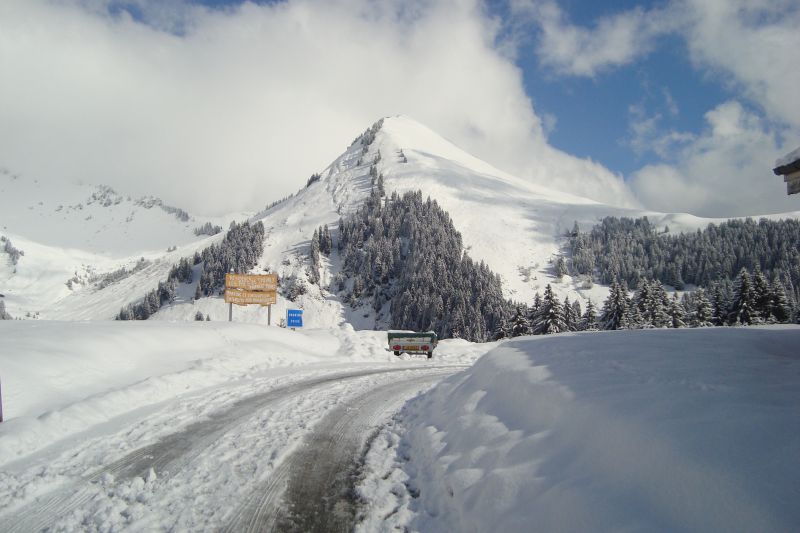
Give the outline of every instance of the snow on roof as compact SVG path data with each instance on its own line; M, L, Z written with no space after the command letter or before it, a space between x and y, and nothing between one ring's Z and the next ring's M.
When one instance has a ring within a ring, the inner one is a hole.
M787 166L799 160L800 160L800 146L798 148L789 153L782 157L776 160L775 165L775 170L778 171L782 167Z

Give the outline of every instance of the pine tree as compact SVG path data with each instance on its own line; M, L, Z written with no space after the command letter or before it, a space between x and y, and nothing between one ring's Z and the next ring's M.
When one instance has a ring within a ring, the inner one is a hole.
M606 330L614 330L624 328L626 324L625 316L629 303L626 292L615 279L612 283L609 295L604 304L600 317L599 322L601 329Z
M753 284L754 304L754 309L759 318L758 322L772 322L771 311L771 297L769 284L763 272L757 267L752 277Z
M528 316L529 324L533 325L539 320L538 316L541 309L541 297L538 291L537 291L534 296L532 305L531 305Z
M529 335L531 332L530 325L526 316L526 314L522 306L517 306L515 314L511 321L511 336L516 337L524 335Z
M534 324L532 329L534 334L547 334L558 333L568 331L568 327L564 320L564 311L560 302L554 293L550 284L548 284L545 289L544 296L543 296L540 310L538 314L538 321Z
M711 304L704 289L700 288L694 293L694 310L692 324L696 327L707 327L713 325L713 309Z
M714 326L721 326L726 324L729 315L727 298L726 300L722 287L718 283L712 284L712 296L711 300L712 310L712 316L711 321Z
M595 306L591 299L588 299L586 309L582 317L581 326L581 330L586 331L594 331L598 330L597 315Z
M668 296L662 285L658 280L654 280L651 286L652 304L649 310L653 327L660 328L671 327L672 320L670 313L671 304Z
M732 324L751 324L759 319L755 309L755 294L751 278L747 270L743 267L738 275L736 288L730 310L728 320Z
M560 279L568 273L565 261L563 256L558 256L554 264L554 270L556 278Z
M3 300L0 300L0 320L10 320L12 319L11 315L6 312L6 309L5 304Z
M651 321L646 321L638 307L635 300L631 300L627 308L624 316L624 320L620 325L619 329L642 329L646 327L651 327L652 325Z
M769 298L770 296L770 313L778 323L786 323L790 321L791 317L791 308L783 285L776 276L770 285Z
M679 300L676 291L670 301L670 305L668 311L670 318L672 328L681 328L686 327L683 306Z
M198 310L195 315L194 320L197 321L203 321L204 319L203 313L202 312Z
M578 327L578 321L580 314L576 315L572 304L567 296L564 300L563 305L563 314L562 318L566 326L566 331L577 331Z
M498 324L492 335L492 340L500 340L505 338L509 338L513 336L510 326L507 320L502 319Z
M196 288L194 298L196 300L198 300L203 296L200 284L199 282L196 286Z
M310 249L310 256L311 264L308 275L308 278L311 283L317 283L319 280L320 256L319 233L318 229L315 229L311 240Z

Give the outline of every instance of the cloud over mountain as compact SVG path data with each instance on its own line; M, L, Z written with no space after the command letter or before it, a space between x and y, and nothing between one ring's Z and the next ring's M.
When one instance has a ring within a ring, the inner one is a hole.
M216 10L182 2L135 2L12 0L0 4L0 63L4 68L0 89L0 163L43 180L77 180L106 183L134 193L154 193L199 212L254 208L299 188L311 173L324 167L354 135L380 116L403 113L417 118L472 153L509 172L559 188L578 192L610 203L631 205L633 200L620 176L593 162L574 158L551 147L523 86L520 71L502 51L498 24L478 1L431 1L297 0L268 5L246 3Z

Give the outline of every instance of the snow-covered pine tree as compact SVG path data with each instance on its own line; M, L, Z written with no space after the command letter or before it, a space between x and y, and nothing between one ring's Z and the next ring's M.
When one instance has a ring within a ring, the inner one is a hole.
M0 320L12 320L12 318L10 314L6 311L5 303L1 298L0 300Z
M609 295L604 304L599 320L600 328L604 330L613 330L620 329L625 326L625 316L629 305L629 301L626 292L616 279L612 281Z
M204 321L204 317L202 312L198 310L195 315L194 320L197 321Z
M556 278L560 280L563 276L567 274L568 272L565 261L563 256L558 256L554 263L554 270Z
M646 327L652 327L651 322L645 320L642 315L634 299L631 299L625 314L623 322L620 325L619 329L642 329Z
M784 286L776 275L770 284L769 296L770 298L770 313L778 323L786 323L790 321L792 312Z
M310 266L308 272L308 278L311 283L316 284L320 278L320 253L319 234L319 230L315 228L310 244Z
M660 328L671 327L672 320L670 313L671 304L669 298L660 281L654 280L651 284L651 305L648 310L650 315L653 327Z
M516 337L524 335L531 335L531 330L530 325L526 316L525 309L521 306L517 306L515 314L511 320L511 336Z
M510 338L513 336L509 322L504 318L502 318L495 329L492 335L492 340L497 341L506 338Z
M729 312L729 306L728 301L725 295L725 291L720 283L713 283L711 287L711 294L712 316L711 321L714 326L721 326L727 323Z
M668 310L671 322L670 327L675 328L682 328L686 327L683 305L678 298L676 291L670 300L670 304Z
M572 303L573 315L575 323L575 331L578 331L582 328L580 323L583 312L580 302L577 299Z
M539 313L537 316L537 321L532 328L534 334L550 334L563 332L569 330L564 320L564 312L561 303L554 293L550 284L546 286Z
M376 190L377 194L381 197L385 196L385 193L384 178L382 173L380 173L377 178L376 183Z
M590 297L587 301L586 308L581 320L581 331L594 331L598 330L597 315L596 308Z
M528 311L528 318L529 324L534 325L538 320L538 315L540 311L541 307L541 297L538 291L537 291L534 296L532 304Z
M751 324L755 321L759 320L755 307L755 296L752 281L750 275L747 270L743 267L740 272L738 277L734 296L729 313L728 320L729 324Z
M758 316L758 320L754 320L754 323L765 322L771 322L771 297L769 283L760 268L756 268L755 272L752 277L753 286L754 308L755 312Z
M694 294L694 310L691 322L694 327L708 327L713 325L713 310L712 305L708 298L706 291L700 287Z
M580 316L575 314L575 310L569 300L568 296L565 296L562 308L563 308L563 320L566 326L566 331L577 331L578 327L578 323Z

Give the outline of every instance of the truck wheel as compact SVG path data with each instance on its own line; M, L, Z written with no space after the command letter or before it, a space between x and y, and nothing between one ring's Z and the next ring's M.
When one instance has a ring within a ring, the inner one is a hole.
M430 359L432 358L432 353L434 352L430 351L428 352L427 353L427 358Z
M394 351L394 355L397 356L399 356L401 352L399 351Z

